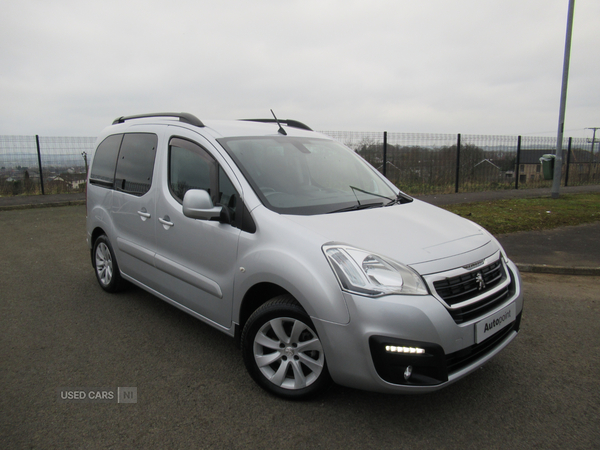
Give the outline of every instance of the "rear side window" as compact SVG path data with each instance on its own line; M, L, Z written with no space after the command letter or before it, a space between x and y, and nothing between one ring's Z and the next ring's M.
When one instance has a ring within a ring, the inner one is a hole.
M116 163L123 136L122 134L109 136L101 142L96 150L90 175L90 183L112 188L114 183Z
M148 133L133 133L124 135L119 154L118 159L115 178L115 189L137 196L142 196L150 190L157 146L157 135Z

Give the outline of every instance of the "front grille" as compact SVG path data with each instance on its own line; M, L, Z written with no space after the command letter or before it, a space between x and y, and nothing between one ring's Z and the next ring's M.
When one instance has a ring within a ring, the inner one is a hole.
M435 281L433 285L437 293L449 307L449 312L457 324L463 323L481 317L499 307L505 302L510 295L512 282L500 258L497 261L479 269L456 276ZM463 303L465 305L455 307Z
M465 274L435 282L434 286L437 292L446 303L451 306L466 301L491 289L497 285L503 279L503 269L500 259L494 263L475 271L469 272ZM478 274L481 274L481 278L485 284L485 288L481 288L482 284L478 279Z
M466 306L461 308L451 309L449 311L454 320L458 324L463 323L482 316L500 306L509 296L509 286L507 286L502 289L478 302Z

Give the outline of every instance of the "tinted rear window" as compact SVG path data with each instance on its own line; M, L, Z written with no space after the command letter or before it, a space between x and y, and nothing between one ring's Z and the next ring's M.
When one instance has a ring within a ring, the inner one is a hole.
M148 192L151 186L153 170L157 145L157 135L146 133L133 133L124 135L119 154L115 179L115 189L140 196Z
M90 177L90 182L93 184L97 184L104 185L112 188L114 181L116 162L123 135L122 134L118 134L107 137L98 147L94 156Z

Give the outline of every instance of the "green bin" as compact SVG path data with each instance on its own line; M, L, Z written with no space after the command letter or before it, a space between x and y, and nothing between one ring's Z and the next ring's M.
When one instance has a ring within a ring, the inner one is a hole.
M542 164L542 168L543 174L545 180L552 180L554 175L555 155L553 154L544 154L540 159L540 163Z

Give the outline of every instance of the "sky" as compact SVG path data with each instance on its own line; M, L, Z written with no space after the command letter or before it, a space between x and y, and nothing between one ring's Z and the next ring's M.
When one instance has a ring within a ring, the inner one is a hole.
M567 18L568 0L250 0L83 0L3 0L0 18L0 135L95 136L118 116L163 111L189 112L204 120L271 117L270 108L281 118L299 120L320 131L382 131L406 133L444 133L557 136ZM564 136L591 137L590 127L600 127L600 0L576 0Z

